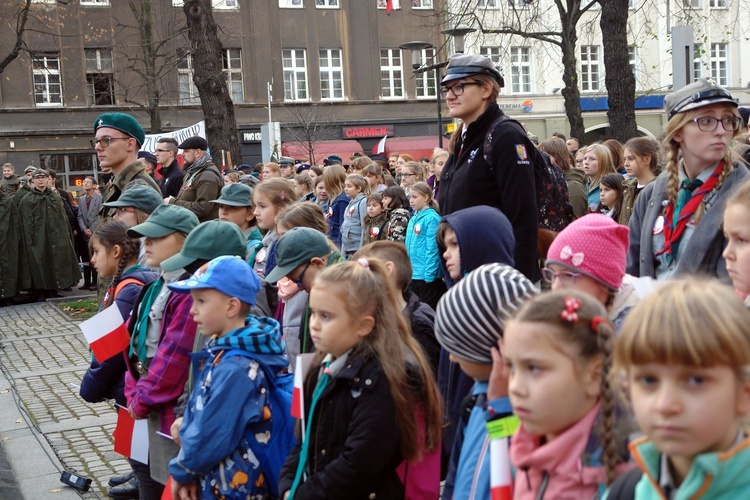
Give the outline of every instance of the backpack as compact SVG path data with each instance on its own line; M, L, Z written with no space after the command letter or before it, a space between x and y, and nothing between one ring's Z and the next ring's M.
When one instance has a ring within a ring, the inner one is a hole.
M295 430L296 420L291 414L292 398L295 376L291 373L278 374L271 373L258 355L239 349L226 350L223 357L242 356L257 362L263 371L269 387L269 400L272 416L272 425L268 442L263 446L257 442L252 424L247 428L237 449L208 474L202 482L204 493L219 494L228 499L240 498L245 499L245 494L237 491L235 481L230 478L242 477L243 470L256 468L249 456L251 450L258 462L272 498L281 498L278 486L281 469L296 442Z
M537 192L538 230L538 236L537 255L545 256L552 241L559 232L575 219L575 214L572 206L569 202L568 188L562 169L551 162L548 155L534 147L531 153ZM483 155L485 162L489 165L490 171L495 170L491 161L491 146L490 137L497 126L507 121L515 124L525 133L522 125L516 120L504 114L494 120L489 129L485 138L483 148Z

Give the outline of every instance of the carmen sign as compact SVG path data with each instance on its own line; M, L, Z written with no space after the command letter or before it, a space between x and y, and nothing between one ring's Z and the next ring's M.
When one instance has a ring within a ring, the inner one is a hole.
M387 135L392 137L394 133L394 129L392 125L381 125L379 126L346 127L342 127L342 135L344 139L367 138L375 137L380 138Z

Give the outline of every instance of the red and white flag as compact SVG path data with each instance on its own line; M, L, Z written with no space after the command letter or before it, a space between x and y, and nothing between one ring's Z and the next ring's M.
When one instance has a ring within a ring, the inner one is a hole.
M296 361L296 365L294 373L294 384L291 411L292 416L298 419L302 419L304 414L304 402L303 385L304 377L303 375L302 356L297 354Z
M118 417L116 427L113 433L114 441L114 451L141 463L148 464L149 451L148 428L148 421L144 419L140 420L135 420L125 408L118 407Z
M385 152L385 147L386 143L387 135L382 138L377 145L377 149L376 154L381 154Z
M123 319L117 306L114 305L105 309L96 315L80 324L79 327L83 333L97 361L100 363L123 351L129 345L130 339L129 333Z
M389 14L394 8L394 4L393 0L387 0L386 3L386 14Z
M511 465L510 463L508 438L500 438L490 440L490 488L491 500L511 500L513 495L512 490Z

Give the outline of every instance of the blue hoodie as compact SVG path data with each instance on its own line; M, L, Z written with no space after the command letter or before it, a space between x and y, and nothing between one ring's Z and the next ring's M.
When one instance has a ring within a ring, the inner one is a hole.
M507 217L498 208L482 205L463 209L444 216L440 221L446 223L456 234L460 256L461 278L483 264L498 263L514 266L515 239L512 227ZM450 455L456 439L460 441L457 446L457 451L461 449L463 438L461 419L464 400L474 387L475 381L461 370L459 365L450 361L448 352L441 348L438 372L438 385L444 400L449 419L449 423L444 432L443 441L443 452L446 457ZM458 464L458 454L454 453L450 460L444 493L444 498L451 498L453 493L453 482ZM457 281L450 278L443 257L445 246L438 244L441 266L446 284L450 289Z
M201 491L211 486L202 481L206 475L219 467L230 469L232 465L224 460L236 451L243 439L251 441L252 450L263 449L265 442L258 441L258 436L266 436L271 431L271 419L265 414L269 405L269 385L263 369L253 359L239 355L225 355L225 351L240 349L250 352L272 373L279 373L289 365L278 322L270 318L248 316L245 327L234 330L222 337L211 340L205 349L192 355L195 386L190 396L180 431L181 448L178 456L170 461L169 471L175 480L183 484L201 480ZM264 466L279 470L283 464L260 463L279 453L268 452L264 454L255 453L255 474L248 477L246 482L234 486L241 498L271 495L269 482L279 478L258 481ZM294 442L285 444L289 451Z

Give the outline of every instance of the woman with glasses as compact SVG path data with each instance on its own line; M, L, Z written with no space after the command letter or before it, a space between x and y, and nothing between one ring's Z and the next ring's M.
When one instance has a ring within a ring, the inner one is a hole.
M637 200L629 224L631 232L627 269L630 274L663 280L674 276L700 273L718 277L729 282L724 260L721 255L725 242L721 226L725 204L735 187L750 177L750 172L733 158L730 143L741 128L741 119L737 110L737 102L727 90L706 79L702 79L665 97L665 108L669 117L662 146L665 160L665 170L656 180L645 187Z
M462 122L452 137L449 149L451 153L442 171L438 202L443 215L474 206L486 205L500 209L509 219L513 228L516 244L514 259L517 269L533 281L539 280L536 249L537 241L537 215L534 161L537 152L522 126L516 121L506 120L496 101L504 84L503 78L490 59L479 55L457 54L451 57L441 84L441 92L450 116Z

